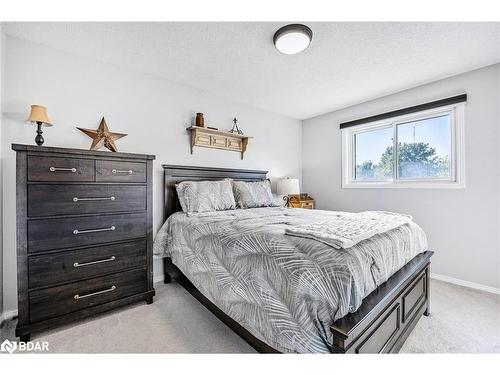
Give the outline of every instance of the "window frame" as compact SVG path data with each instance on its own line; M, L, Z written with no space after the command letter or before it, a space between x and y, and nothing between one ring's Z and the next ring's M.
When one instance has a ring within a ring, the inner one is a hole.
M342 188L465 188L464 119L464 113L465 103L454 104L394 117L368 123L345 128L341 130L342 140ZM397 135L397 126L402 124L450 114L450 178L420 178L398 179L398 173L397 162L398 158ZM392 140L393 144L393 178L388 180L366 181L355 181L355 135L361 133L377 129L392 128L393 132Z

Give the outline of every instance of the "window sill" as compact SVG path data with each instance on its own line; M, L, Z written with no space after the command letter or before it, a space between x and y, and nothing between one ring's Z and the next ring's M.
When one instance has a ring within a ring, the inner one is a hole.
M383 188L381 189L465 189L465 182L456 182L434 181L419 181L421 182L410 181L406 182L402 181L400 182L344 182L342 185L342 189L368 189L372 188L377 189Z

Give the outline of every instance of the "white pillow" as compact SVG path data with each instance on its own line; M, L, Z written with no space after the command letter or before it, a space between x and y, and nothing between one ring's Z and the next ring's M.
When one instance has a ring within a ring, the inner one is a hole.
M183 211L189 214L214 211L235 209L236 205L232 189L231 182L228 178L224 180L216 181L184 181L175 185L178 197Z
M262 207L275 206L275 204L271 190L270 180L264 180L262 181L251 182L237 181L233 181L233 190L236 203L239 208L245 208Z

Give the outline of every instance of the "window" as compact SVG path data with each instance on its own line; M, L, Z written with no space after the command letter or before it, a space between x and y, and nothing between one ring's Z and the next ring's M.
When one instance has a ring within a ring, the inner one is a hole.
M393 131L392 127L382 127L369 130L353 133L355 148L354 147L355 167L353 179L357 181L390 181L393 176L393 163L392 159Z
M386 119L342 129L342 150L343 154L342 183L343 188L380 187L464 187L463 154L463 125L464 103L452 105Z

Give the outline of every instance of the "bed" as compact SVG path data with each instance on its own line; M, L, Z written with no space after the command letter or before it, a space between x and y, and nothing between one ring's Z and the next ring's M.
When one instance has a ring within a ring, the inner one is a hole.
M426 244L419 226L399 228L386 235L367 240L351 249L334 250L317 241L283 235L283 227L308 220L307 215L327 216L332 213L297 209L269 208L238 210L189 217L182 212L176 193L175 184L184 181L231 179L245 181L265 180L268 172L260 171L185 166L164 165L165 201L165 220L169 219L157 236L156 247L166 245L161 242L172 241L178 246L170 246L172 253L164 258L165 282L177 281L207 308L260 353L390 353L398 351L422 315L430 313L430 287L429 283L430 259L433 253L425 248ZM408 238L402 243L396 238Z

